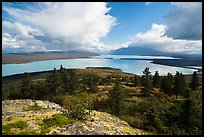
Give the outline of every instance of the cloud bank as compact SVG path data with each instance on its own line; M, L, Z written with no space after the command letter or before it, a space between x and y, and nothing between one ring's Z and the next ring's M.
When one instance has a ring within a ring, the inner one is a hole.
M123 44L123 47L133 46L146 47L152 48L163 52L169 52L192 53L201 54L202 52L202 40L190 40L174 39L169 37L165 35L166 33L167 26L160 24L153 23L151 27L151 29L146 32L142 32L132 36L131 40L126 43ZM122 48L122 45L121 46Z
M106 45L100 40L106 36L117 23L117 19L109 14L111 8L107 8L107 3L101 2L92 2L80 3L71 2L67 3L43 2L41 3L29 4L22 4L27 7L21 8L21 9L11 5L13 3L4 4L3 9L14 21L2 21L2 49L19 49L23 51L43 51L60 50L64 51L69 50L87 50L96 52L101 51L107 51L130 46L143 46L150 47L154 49L166 52L202 53L202 3L200 2L174 2L170 4L175 7L164 16L166 24L161 24L153 23L151 27L148 31L138 33L132 36L130 40L125 43L114 45ZM149 1L145 4L148 5Z
M170 11L164 16L166 23L166 24L168 27L166 34L170 37L171 37L175 39L180 39L197 40L201 40L202 38L202 2L172 2L171 4L177 7L175 8Z
M46 47L46 44L39 40L34 37L37 36L44 36L44 35L40 30L31 28L30 26L25 26L19 23L12 23L7 21L3 21L2 24L3 31L2 36L2 48L5 49L13 48L15 49L19 49L19 48L25 51L39 51L46 50L45 45Z
M111 29L116 23L116 18L108 14L110 10L104 2L88 3L71 2L67 3L46 3L38 3L38 8L34 10L30 7L33 10L20 9L9 6L3 8L4 12L5 11L17 21L13 23L7 21L3 21L3 28L4 28L2 36L3 42L3 48L13 47L14 48L23 48L29 50L40 50L44 49L49 50L73 50L77 49L92 50L98 50L106 48L100 40L100 39L106 36ZM15 42L12 47L12 41ZM42 49L39 48L42 47Z

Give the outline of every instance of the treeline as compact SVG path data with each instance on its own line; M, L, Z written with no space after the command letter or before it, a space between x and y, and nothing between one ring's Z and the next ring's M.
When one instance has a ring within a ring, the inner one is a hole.
M143 72L144 75L142 77L135 75L134 77L126 78L127 77L111 76L105 77L105 78L95 74L77 75L74 70L69 69L65 69L61 66L59 70L54 69L50 75L45 81L39 81L33 83L29 73L25 73L23 78L20 84L8 83L2 82L3 92L2 99L28 98L35 99L43 99L49 96L53 96L67 94L76 94L85 91L91 93L95 93L99 90L97 85L108 85L108 84L120 81L132 84L127 85L132 87L135 86L142 86L143 95L146 96L155 88L160 88L162 92L163 92L169 95L176 95L176 99L178 95L183 95L189 90L197 90L199 86L198 77L196 72L193 73L192 79L190 83L187 83L182 73L176 72L176 74L174 77L171 73L167 73L167 76L160 76L158 71L152 76L149 68L145 68Z
M61 66L59 70L54 69L50 75L48 76L46 80L38 80L33 82L31 77L28 73L24 73L24 76L21 82L15 84L15 83L2 82L3 92L2 96L2 100L9 99L20 99L18 98L25 99L27 98L32 99L46 99L53 96L68 94L69 95L77 94L83 91L87 91L88 92L93 93L98 91L97 85L100 84L99 80L105 83L105 79L104 79L97 75L93 74L81 75L81 76L76 74L74 70L68 69L64 69L61 64Z
M198 76L196 72L193 73L191 81L187 82L182 73L176 72L176 76L169 73L165 76L159 76L159 72L157 70L153 76L148 68L145 68L142 76L134 75L128 76L130 77L119 75L110 75L103 78L100 74L86 73L82 74L76 73L76 71L72 69L66 69L61 66L59 70L54 69L50 75L45 80L37 79L32 79L28 73L25 73L24 77L20 82L14 83L9 83L5 81L2 82L2 100L9 99L43 99L56 102L68 109L72 110L69 115L74 118L83 119L86 117L85 109L104 111L115 115L128 122L131 126L153 132L154 134L202 134L202 92L198 80ZM108 93L102 93L100 86L109 86ZM131 101L132 97L136 100Z
M101 109L118 116L123 119L127 121L130 125L137 128L141 128L152 132L156 134L171 134L180 135L184 134L189 135L202 134L202 110L201 106L202 100L202 93L199 87L198 77L196 72L193 73L192 80L188 83L184 78L183 73L176 72L175 76L169 73L165 76L160 77L157 70L152 77L149 68L144 68L143 77L135 76L133 80L133 86L142 86L140 94L135 97L140 97L139 101L131 102L127 102L127 97L133 97L124 92L125 91L121 87L121 82L117 81L112 91L110 92L107 106L103 102L103 106L101 104ZM155 94L153 90L158 89L167 96L162 96L162 94ZM150 96L150 94L154 94L154 96ZM107 108L102 107L104 106Z
M155 88L160 88L162 92L163 92L169 95L175 95L177 99L178 95L185 95L189 90L192 91L198 90L200 85L198 80L198 76L195 70L194 73L193 73L191 82L188 83L185 79L183 74L177 71L175 76L174 77L171 73L167 73L167 76L159 76L159 72L157 70L153 76L151 76L151 72L150 72L149 68L145 68L145 69L143 72L144 76L143 74L141 81L141 86L143 86L144 95L148 95L154 87ZM139 77L135 76L135 81L139 81Z

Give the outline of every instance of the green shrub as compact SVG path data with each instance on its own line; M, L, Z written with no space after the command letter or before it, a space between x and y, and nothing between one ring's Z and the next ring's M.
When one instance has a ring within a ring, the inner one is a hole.
M76 102L78 103L72 108L68 110L70 111L67 112L67 116L68 116L75 119L82 120L86 119L86 115L89 113L85 111L83 104L79 103L81 102Z
M45 109L44 107L40 106L35 102L35 104L33 105L28 106L27 108L23 108L23 111L33 111Z
M90 111L86 109L90 108L90 104L89 100L88 95L87 93L81 93L81 94L74 96L66 96L66 97L63 103L64 107L69 111L64 112L68 118L69 117L79 120L83 120L88 118L87 117L90 113Z

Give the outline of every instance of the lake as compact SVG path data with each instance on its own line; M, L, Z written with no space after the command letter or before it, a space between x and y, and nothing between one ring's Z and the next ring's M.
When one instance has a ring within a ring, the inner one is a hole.
M166 75L169 71L171 74L175 74L177 70L178 71L183 73L184 74L191 74L194 72L192 71L197 71L196 69L192 69L177 67L168 66L155 64L149 63L152 61L148 60L124 60L124 58L146 59L154 59L152 58L159 59L176 59L176 58L160 56L135 56L127 55L129 56L123 55L100 55L102 56L97 56L90 58L69 59L51 60L32 62L25 63L19 64L2 64L2 76L6 76L20 73L29 72L37 72L42 71L53 70L55 66L55 68L59 69L61 64L64 68L76 68L97 67L106 67L119 68L124 72L132 73L140 75L144 74L142 73L145 68L145 67L149 67L153 75L156 71L158 71L160 75ZM123 60L119 59L123 58Z

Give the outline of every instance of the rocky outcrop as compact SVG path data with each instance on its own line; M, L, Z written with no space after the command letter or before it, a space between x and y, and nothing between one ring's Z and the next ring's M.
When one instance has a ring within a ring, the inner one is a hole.
M24 129L11 129L15 131L15 134L19 134L23 132L26 133L32 134L33 132L36 134L42 134L41 129L42 130L43 130L41 126L42 124L43 119L46 119L51 117L55 114L59 114L65 111L65 109L59 105L48 101L36 100L22 99L24 100L12 100L2 101L2 118L3 126L10 123L14 123L17 121L22 120L20 121L24 121L29 125ZM126 122L122 120L117 117L104 112L95 111L93 110L87 120L83 121L77 121L73 123L59 127L55 126L51 128L44 133L43 134L55 134L76 135L140 135L145 134L145 132L141 130L130 127ZM40 106L40 109L35 110L31 110L25 109L31 106L32 106L35 105Z
M130 134L136 135L140 135L144 133L142 130L136 129L131 127L126 123L128 122L123 121L117 117L109 114L105 112L93 111L92 110L89 120L88 120L84 122L76 122L72 124L56 129L55 129L49 133L54 134L62 134L81 135L132 135Z

